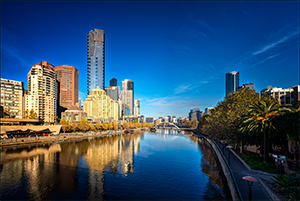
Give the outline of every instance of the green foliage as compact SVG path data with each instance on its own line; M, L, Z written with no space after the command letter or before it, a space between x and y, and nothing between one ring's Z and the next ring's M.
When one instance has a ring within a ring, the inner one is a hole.
M242 120L242 116L244 112L249 106L251 104L255 101L259 99L259 94L252 90L248 88L242 88L235 92L229 94L225 97L223 101L218 102L217 106L212 109L210 115L204 115L201 120L200 125L200 130L205 133L216 139L230 139L237 140L237 131L238 127Z
M290 112L290 109L284 106L280 105L277 99L272 99L271 97L267 98L262 96L258 101L256 101L249 106L243 116L242 121L239 126L238 132L239 134L239 139L245 143L253 145L253 144L258 145L263 141L264 143L264 152L265 160L268 160L270 142L276 145L280 145L278 138L279 139L286 139L286 135L281 132L279 132L282 122L278 121L278 117L287 113Z
M290 200L300 200L300 174L296 172L288 175L285 174L281 176L279 175L273 177L273 181L275 184L277 186L281 188L281 191L286 192Z
M278 169L276 165L271 163L266 162L263 157L258 156L253 154L245 153L247 154L242 153L238 155L251 167L251 168L261 170L267 172L273 173L277 173L278 171Z

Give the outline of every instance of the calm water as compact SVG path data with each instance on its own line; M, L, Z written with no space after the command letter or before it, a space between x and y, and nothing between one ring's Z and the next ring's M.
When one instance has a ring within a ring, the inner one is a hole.
M0 200L10 199L17 200L23 199L45 200L67 200L156 200L226 200L226 195L216 162L208 145L194 137L173 134L168 131L161 130L156 134L147 132L134 134L129 136L125 135L112 137L98 138L73 142L65 142L58 144L33 145L19 148L2 148L1 153L0 180Z

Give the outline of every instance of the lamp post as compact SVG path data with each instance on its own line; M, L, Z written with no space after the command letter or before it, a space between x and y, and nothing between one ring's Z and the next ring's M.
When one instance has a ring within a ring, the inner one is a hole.
M228 162L230 166L230 149L234 148L230 145L229 145L225 147L228 149Z
M241 178L245 180L246 180L248 184L249 188L249 201L253 200L252 199L252 188L253 182L258 182L258 180L253 177L249 176L245 176Z
M223 144L222 149L222 150L224 154L224 149L225 145L224 142L226 141L222 140L221 139L222 146Z
M278 161L279 163L278 167L279 169L279 170L281 177L283 172L284 174L284 170L283 166L284 168L283 164L285 163L286 157L287 156L281 155L272 154L272 156L277 164Z

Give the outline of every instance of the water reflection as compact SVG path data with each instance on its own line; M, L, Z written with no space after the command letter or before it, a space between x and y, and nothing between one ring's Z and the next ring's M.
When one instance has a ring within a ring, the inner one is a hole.
M140 138L144 135L139 133L129 136L125 135L88 140L49 144L31 146L15 148L2 148L1 153L1 169L0 173L1 187L1 199L12 199L9 195L13 189L22 192L23 194L14 193L13 199L33 199L37 200L48 199L52 199L53 192L56 191L62 194L69 194L74 192L80 185L78 179L81 176L77 174L86 174L87 178L84 185L88 188L88 199L99 199L103 198L104 170L111 172L125 175L134 172L134 153L138 152L140 148ZM22 181L27 183L24 186ZM23 191L27 191L27 196Z
M129 199L149 199L178 198L194 199L200 196L204 199L225 199L220 189L224 186L218 172L217 165L207 144L199 142L196 137L190 137L192 143L198 145L192 149L184 136L176 135L176 130L163 130L160 135L150 134L145 137L144 133L136 133L130 136L124 135L65 142L21 147L17 148L2 148L1 152L0 175L0 199L6 200L11 199L17 200L24 199L44 200L57 199L80 200ZM142 157L141 150L141 141L143 141L143 153L153 153L154 158ZM202 180L195 177L201 176L204 172L210 182L201 184ZM195 183L206 187L198 189L195 185L190 191L185 187ZM171 183L164 178L172 178L173 174L178 184ZM156 173L163 182L156 183L157 179L150 174ZM170 193L159 186L169 185ZM146 193L157 188L159 190L158 194ZM170 163L178 160L176 167L170 167ZM197 146L202 155L197 162L194 157L200 155ZM199 166L199 162L202 172L196 168L192 171L191 167ZM174 159L177 155L182 155L182 159ZM167 159L171 159L169 163L161 163ZM143 185L148 185L150 189L144 189ZM172 190L173 185L178 192ZM147 179L152 182L145 183ZM169 143L176 140L175 144ZM139 196L136 192L142 192ZM125 190L119 192L120 188ZM139 168L135 170L137 164Z

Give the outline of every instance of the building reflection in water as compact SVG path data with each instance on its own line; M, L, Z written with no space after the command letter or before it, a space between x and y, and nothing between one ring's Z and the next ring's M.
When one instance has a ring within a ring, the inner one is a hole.
M125 135L92 139L72 142L64 142L60 144L53 144L40 146L19 148L15 150L8 148L1 149L1 162L0 171L1 187L0 194L4 194L21 185L20 183L25 180L29 199L41 200L46 199L53 199L54 192L61 194L70 194L80 187L78 179L83 172L87 173L85 177L88 194L88 199L93 200L102 200L104 193L104 175L106 170L114 174L122 174L126 175L134 172L134 154L140 151L140 139L144 135L137 133L129 136ZM16 196L14 199L22 199ZM74 198L81 198L74 195ZM3 199L11 197L2 197ZM83 196L82 199L87 198Z

